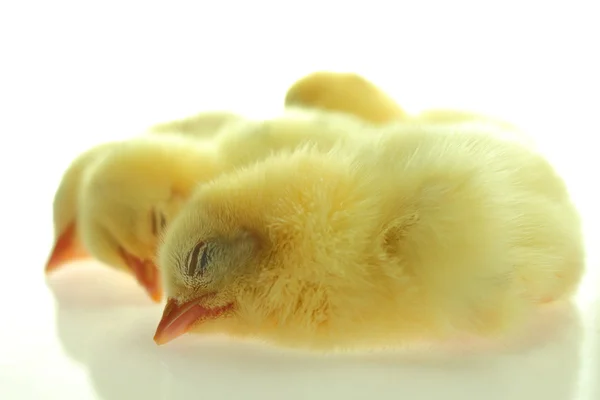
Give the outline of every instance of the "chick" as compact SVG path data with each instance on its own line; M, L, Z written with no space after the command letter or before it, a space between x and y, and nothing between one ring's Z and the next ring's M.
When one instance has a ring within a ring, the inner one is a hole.
M81 238L87 250L97 259L111 266L133 274L154 301L161 301L162 291L158 272L154 262L156 244L166 226L187 198L191 189L199 182L212 178L220 169L213 143L176 136L141 137L121 143L91 167L82 185L79 199L78 222Z
M85 152L74 160L65 173L60 183L54 199L54 226L55 242L45 268L46 273L50 273L72 261L97 256L96 251L97 246L92 243L92 252L85 246L81 237L81 221L78 221L77 214L81 208L80 199L84 177L94 168L94 164L117 148L128 148L132 147L126 142L120 141L101 144ZM155 139L157 145L170 140L160 138L166 136L184 136L190 138L209 138L214 136L228 125L243 121L243 117L237 114L226 112L213 111L200 113L190 117L158 124L150 128L140 136L134 138L132 143L146 143ZM144 270L153 271L151 266L141 267L144 263L139 259L125 252L116 265L122 266L124 257L138 279L154 299L160 299L160 288L158 278L152 278L152 273L145 278ZM104 261L115 258L105 256L104 252L100 251L100 259ZM125 175L132 174L125 170ZM143 139L147 136L153 139ZM153 157L150 152L148 156ZM151 189L142 192L147 192Z
M78 206L77 223L84 245L94 257L107 264L133 273L152 299L159 302L162 293L159 276L154 261L157 245L161 234L176 215L196 185L210 180L225 172L262 159L279 150L292 149L310 142L323 149L331 148L337 141L343 141L348 127L359 126L365 122L345 115L336 116L316 111L291 110L285 114L272 120L262 121L245 120L237 124L231 124L212 140L203 140L177 135L144 137L122 142L91 167L81 188ZM301 127L319 120L323 115L327 115L329 120L339 121L333 129L324 124L321 130L309 130Z
M460 332L494 336L515 328L535 305L568 296L574 290L583 272L584 256L579 218L562 180L543 157L523 146L472 127L457 134L451 125L397 125L388 127L379 137L353 135L353 140L326 151L307 146L289 153L283 152L200 185L167 230L158 258L168 300L154 338L158 344L164 344L187 332L218 333L256 337L285 345L319 349L397 345L414 338L440 338Z
M389 96L366 78L354 73L340 73L324 71L318 71L305 76L294 83L288 90L285 97L285 103L287 107L296 106L348 113L374 123L381 124L404 119L406 115L403 109Z

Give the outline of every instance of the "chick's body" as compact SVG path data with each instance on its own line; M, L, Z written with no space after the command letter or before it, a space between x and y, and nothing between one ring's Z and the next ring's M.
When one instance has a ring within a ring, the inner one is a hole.
M456 134L449 127L396 125L376 139L354 136L354 141L326 151L308 147L289 153L280 153L261 162L222 176L199 188L170 227L159 255L166 289L172 305L196 300L206 311L228 306L221 312L209 312L189 327L196 332L227 332L232 334L257 336L288 345L322 348L361 345L373 346L395 344L414 337L447 335L457 330L481 334L496 334L511 329L534 305L564 297L573 291L582 273L584 259L579 219L563 183L546 160L523 146L475 131ZM171 334L159 325L156 342L168 342L183 331ZM200 245L209 250L208 257L189 257ZM162 320L171 318L167 309Z

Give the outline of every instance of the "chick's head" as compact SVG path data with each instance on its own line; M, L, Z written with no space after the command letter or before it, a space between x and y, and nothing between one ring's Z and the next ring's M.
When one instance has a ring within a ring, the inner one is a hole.
M197 182L212 176L217 168L214 154L208 144L179 137L162 136L136 139L123 143L103 159L88 175L81 193L79 219L82 239L92 255L104 263L132 274L145 289L153 300L160 301L162 294L160 279L155 263L156 248L167 225L173 219L188 197L190 190Z
M373 210L364 194L365 189L354 177L351 164L341 155L332 156L338 149L332 149L327 156L307 147L298 149L292 153L282 152L263 161L220 177L198 188L173 222L159 251L159 260L168 301L155 335L157 344L166 343L189 331L225 333L244 336L253 335L278 340L310 342L344 318L343 307L354 307L351 293L357 294L351 286L365 279L365 270L346 268L350 260L367 263L362 250L368 241L367 233L374 220L373 216L359 210ZM364 230L350 229L357 218L362 220Z

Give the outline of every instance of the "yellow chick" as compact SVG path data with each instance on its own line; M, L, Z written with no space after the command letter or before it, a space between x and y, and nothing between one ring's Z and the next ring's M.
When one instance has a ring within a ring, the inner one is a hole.
M120 148L113 156L119 157L123 149L131 148L127 141L103 143L87 151L75 159L64 174L54 198L53 211L55 242L45 268L46 273L51 273L69 262L98 255L95 250L103 244L96 245L92 242L92 252L84 244L80 233L82 224L78 220L77 215L81 208L80 199L84 177L93 169L96 162ZM147 143L156 140L157 145L166 141L171 142L163 137L172 136L181 136L191 138L210 137L229 124L236 123L244 119L235 113L218 112L204 112L185 119L166 122L152 127L142 137L133 139L133 143ZM139 267L144 263L125 252L124 257L134 274L154 299L158 301L161 293L158 277L152 279L152 273L143 271L152 271L151 266ZM100 259L106 262L110 259L115 261L115 257L108 257L100 250ZM136 174L125 170L121 171L122 179ZM174 139L178 144L181 140L189 144L185 139ZM119 266L124 263L121 259L115 265ZM142 192L153 191L151 187ZM153 153L147 153L148 157L152 157ZM136 164L135 158L130 164ZM123 191L123 186L116 189ZM114 200L119 201L118 195ZM148 158L146 162L151 163Z
M542 156L519 144L498 138L472 126L458 134L452 125L397 124L382 130L381 136L351 134L354 140L325 151L309 146L290 152L280 152L262 161L221 176L198 188L167 230L158 258L168 300L154 338L161 345L187 332L218 333L255 337L284 345L320 349L397 345L414 338L440 338L462 331L484 335L501 334L516 326L536 304L552 301L571 294L583 273L584 255L579 217L559 176Z
M77 224L79 235L87 250L97 259L107 264L133 273L154 301L160 301L162 292L157 268L154 262L158 241L162 233L198 184L209 181L224 172L262 159L279 150L292 149L310 142L323 149L330 148L339 141L343 141L348 127L359 126L365 122L343 115L329 115L330 120L342 119L332 130L325 125L319 130L309 130L301 127L319 120L320 112L295 110L269 121L255 121L247 120L239 124L233 124L212 140L201 140L177 135L144 137L122 142L93 165L87 173L81 188L78 201Z
M288 90L285 97L285 105L289 107L296 106L348 113L374 123L381 124L404 119L406 115L402 108L389 96L374 84L360 75L353 73L344 73L324 71L318 71L305 76L294 83Z
M168 223L173 218L196 184L214 177L220 169L213 142L194 140L180 136L149 136L123 142L93 165L82 185L79 199L78 224L81 238L87 250L97 259L109 265L133 274L154 301L160 301L162 293L158 272L154 262L157 241Z

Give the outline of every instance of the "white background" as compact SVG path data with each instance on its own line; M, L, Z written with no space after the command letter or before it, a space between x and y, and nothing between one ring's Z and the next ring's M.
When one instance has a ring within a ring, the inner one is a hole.
M0 399L258 399L520 399L535 400L600 399L600 318L598 266L598 162L596 142L599 135L598 56L600 38L598 1L344 1L189 1L4 1L0 5L0 227L0 248L5 256L0 267ZM76 154L98 142L136 133L150 123L207 109L226 108L243 112L269 113L280 110L287 86L302 75L319 69L361 72L394 96L408 111L437 106L464 108L491 113L518 123L536 137L567 180L584 217L589 247L588 274L577 297L575 310L558 311L549 317L551 327L535 328L529 347L432 360L405 360L392 356L318 358L284 353L251 345L185 337L169 346L156 347L151 338L162 308L151 303L133 281L93 263L71 266L46 282L42 269L52 243L52 199L62 173Z

